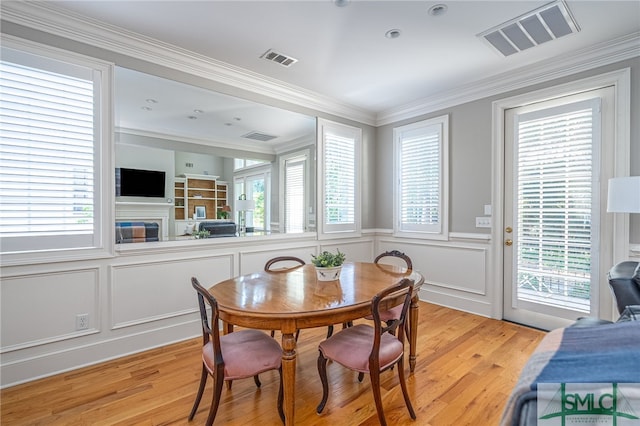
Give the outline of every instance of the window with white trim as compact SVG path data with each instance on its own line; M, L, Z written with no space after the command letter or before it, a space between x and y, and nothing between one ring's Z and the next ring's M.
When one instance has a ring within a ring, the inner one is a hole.
M281 225L286 233L299 233L307 231L307 215L308 197L306 189L308 184L308 151L295 153L282 157L280 161L280 169L281 183L280 190L282 195L280 204L280 208L284 213L283 222Z
M445 239L448 235L447 207L448 203L448 115L435 118L399 127L393 129L394 147L394 158L396 184L394 188L394 233L406 235L414 234L423 238Z
M361 151L362 129L324 120L318 120L319 136L319 179L321 218L321 234L352 232L356 233L361 231Z
M269 161L263 160L256 160L240 158L235 158L234 161L234 171L242 170L243 169L266 164Z
M83 249L100 248L102 244L102 203L100 199L102 184L100 169L103 146L103 89L106 85L109 73L106 65L71 55L60 54L33 47L25 49L5 43L2 47L0 65L0 229L1 249L4 254L46 250Z

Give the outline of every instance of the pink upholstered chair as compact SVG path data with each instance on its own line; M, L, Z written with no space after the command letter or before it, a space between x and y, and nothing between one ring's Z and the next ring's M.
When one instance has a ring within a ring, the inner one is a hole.
M263 332L256 330L240 330L221 336L219 330L219 315L217 301L206 289L201 286L196 278L192 277L192 285L197 292L203 335L202 360L202 369L200 383L196 399L188 419L189 421L193 419L201 400L208 376L212 375L214 382L214 391L206 426L212 425L217 412L224 382L253 376L257 386L260 387L259 374L269 370L278 370L280 377L280 381L277 404L280 417L284 423L282 375L281 366L282 350L276 341ZM211 309L211 321L209 321L207 313L207 304Z
M305 264L305 261L297 257L293 256L280 256L271 259L266 262L264 268L265 272L285 272ZM297 341L299 337L300 330L296 330L295 340ZM271 337L275 337L275 332L273 329L271 332Z
M416 416L409 397L406 384L404 366L404 325L412 295L413 281L405 278L396 285L379 292L372 300L373 326L366 324L358 324L340 331L319 344L318 370L323 387L323 397L317 408L318 413L322 412L327 401L329 392L326 366L329 359L359 373L358 381L361 381L365 373L369 373L380 425L386 426L380 391L380 373L391 368L397 364L397 369L401 388L405 402L411 418L415 420ZM381 312L392 306L398 306L399 301L401 308L398 320L391 320L387 323L381 319Z
M408 270L413 270L412 262L409 256L397 250L392 251L387 251L379 255L374 259L374 263L387 263L388 260L393 259L400 259L400 262L405 264ZM385 311L381 312L380 315L382 321L398 320L402 306L397 306ZM408 336L409 330L409 321L408 317L405 326L405 330ZM365 318L370 320L374 318L370 315ZM390 263L396 264L392 261Z

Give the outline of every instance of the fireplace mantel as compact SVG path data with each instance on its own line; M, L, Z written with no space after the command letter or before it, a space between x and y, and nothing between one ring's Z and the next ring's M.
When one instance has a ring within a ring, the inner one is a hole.
M154 222L158 223L160 230L160 241L166 241L169 237L169 229L170 211L174 204L162 203L136 202L117 201L116 203L116 221L127 221Z

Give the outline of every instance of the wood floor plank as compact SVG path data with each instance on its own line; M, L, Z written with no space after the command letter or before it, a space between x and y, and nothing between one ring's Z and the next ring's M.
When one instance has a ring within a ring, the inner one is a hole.
M396 370L384 372L381 378L382 398L388 423L398 426L494 425L498 423L502 410L523 366L545 333L541 331L421 302L419 315L416 371L408 377L407 384L418 419L414 422L410 418L402 397ZM200 338L191 340L5 389L0 392L0 424L8 426L35 425L198 425L205 423L212 394L210 379L194 421L187 421L197 390L201 369ZM378 425L378 420L368 377L360 384L356 374L335 363L328 363L329 399L321 416L315 412L322 391L316 366L317 345L326 336L326 328L302 330L298 346L298 361L296 369L296 423L307 426ZM230 426L259 425L281 425L276 408L278 374L274 371L261 374L262 387L257 389L252 379L234 381L231 391L224 389L215 424Z

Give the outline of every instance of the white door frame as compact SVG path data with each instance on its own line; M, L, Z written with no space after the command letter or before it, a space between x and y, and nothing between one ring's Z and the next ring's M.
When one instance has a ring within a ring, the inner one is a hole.
M505 159L504 148L504 113L506 109L513 108L530 102L531 98L550 99L585 90L607 86L615 86L615 130L613 170L605 168L601 169L601 203L605 203L601 211L606 211L606 195L608 178L613 177L628 176L630 171L630 68L619 70L495 101L492 104L492 199L493 227L491 233L491 253L490 280L496 287L493 292L492 309L492 318L503 319L503 288L504 278L503 273L504 207L504 163ZM629 248L629 231L628 214L601 214L601 235L610 235L611 237L601 241L600 249L601 263L611 265L628 258ZM613 319L617 314L610 291L600 291L601 318Z

